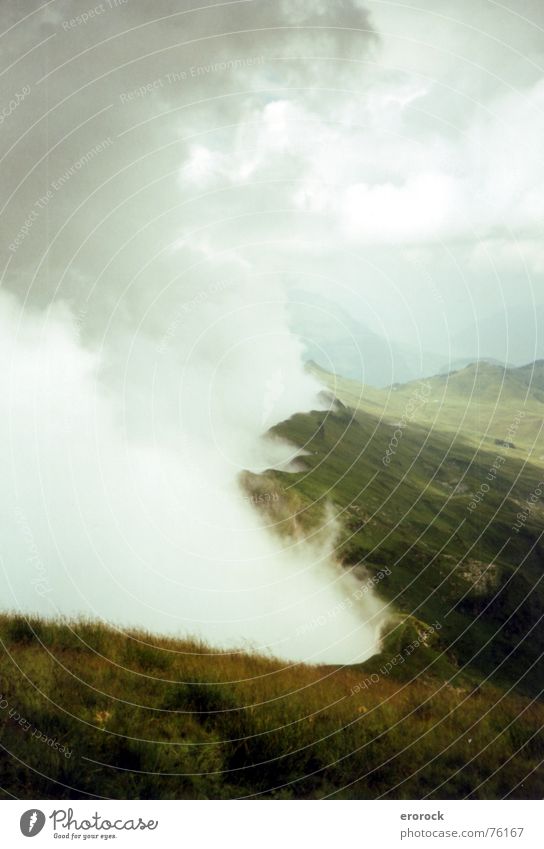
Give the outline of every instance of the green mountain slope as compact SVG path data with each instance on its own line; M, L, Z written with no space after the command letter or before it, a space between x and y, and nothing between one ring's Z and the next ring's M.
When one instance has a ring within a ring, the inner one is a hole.
M403 420L451 434L462 433L465 441L493 450L497 440L511 442L514 455L540 466L544 460L544 360L519 368L506 368L481 361L457 371L403 384L395 384L385 389L377 389L328 373L313 363L308 367L338 398L351 407L377 415L390 422Z
M135 632L124 634L96 623L28 621L18 616L0 615L0 764L2 793L20 798L405 798L542 798L544 745L543 585L544 473L541 463L528 461L527 442L478 438L478 432L448 428L447 416L429 426L420 410L403 413L415 390L410 384L384 393L321 373L322 382L335 388L338 397L329 410L296 415L273 430L300 448L298 472L244 473L243 484L267 522L281 536L313 537L334 511L338 527L337 556L344 565L390 604L380 654L353 667L308 666ZM512 396L509 418L529 384L535 411L540 403L525 369L516 369L505 384ZM461 409L470 373L446 382L451 410ZM480 397L492 390L494 371L477 377ZM522 435L531 439L528 413Z
M544 553L542 534L544 527L544 476L541 465L531 464L507 444L479 447L462 435L411 424L401 427L374 413L337 406L332 411L298 415L277 427L275 433L304 448L304 469L294 474L270 472L263 478L248 478L249 487L282 487L284 499L273 507L274 526L281 533L292 533L294 523L310 534L323 518L325 503L332 503L342 525L337 552L346 568L371 576L387 565L392 574L380 582L377 591L390 602L394 611L413 615L428 623L438 620L452 662L475 680L485 678L536 696L544 686L544 668L540 659L544 637Z
M386 657L376 659L374 673L357 667L341 668L292 665L242 652L222 652L195 642L156 638L144 633L123 634L97 624L80 622L53 623L0 615L0 750L1 792L5 798L33 799L126 798L176 799L199 798L403 798L542 798L544 780L537 767L544 756L544 743L539 732L544 722L544 705L487 684L475 688L459 677L446 684L431 670L421 671L439 655L440 647L430 643L411 656L419 674L401 679L387 672ZM398 631L389 651L407 653L418 627L412 620Z

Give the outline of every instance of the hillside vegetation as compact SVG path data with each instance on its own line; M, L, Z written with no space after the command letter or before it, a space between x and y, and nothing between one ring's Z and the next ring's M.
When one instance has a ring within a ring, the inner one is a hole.
M509 368L483 361L476 362L456 371L382 389L378 389L325 371L313 362L308 369L333 392L336 397L352 408L377 415L392 423L407 417L411 423L420 424L429 429L442 431L449 435L462 434L465 441L484 447L493 448L497 440L511 442L514 455L540 466L544 466L544 360L517 368ZM517 420L520 412L524 414Z
M348 668L294 664L245 652L224 652L192 640L178 641L135 632L127 634L93 622L48 622L7 614L0 616L0 751L3 794L25 798L434 798L542 798L544 746L543 585L544 472L527 447L541 435L531 416L542 407L534 375L543 376L539 363L535 369L519 369L504 382L512 397L488 434L454 427L439 407L432 428L414 403L413 384L370 397L366 388L321 372L321 378L335 393L326 410L297 415L273 429L273 434L289 441L298 452L297 471L242 475L242 484L269 530L284 537L313 537L334 514L338 529L337 560L387 602L390 613L379 656ZM432 380L422 396L425 410L440 387L447 390L449 409L460 413L475 374L469 370ZM482 404L468 403L474 421L487 416L504 378L488 369L478 385ZM508 423L509 439L495 437Z
M3 651L0 666L0 728L2 791L5 797L30 798L322 798L453 798L543 797L544 783L536 768L544 756L544 743L539 733L544 719L544 707L539 702L487 685L476 687L460 674L445 684L441 645L422 644L415 677L406 669L400 677L387 671L393 657L415 641L420 624L407 620L371 666L343 668L288 665L269 658L216 651L200 643L157 638L141 633L121 634L103 626L86 622L53 623L2 615L0 629Z
M304 469L295 473L271 472L248 480L250 487L282 488L282 498L268 510L272 528L282 534L292 533L302 526L309 535L319 525L325 504L332 504L344 530L338 537L337 555L346 568L363 578L387 566L392 574L377 584L377 591L396 611L414 615L426 622L440 621L442 634L457 662L474 673L535 696L543 692L544 674L541 656L544 639L544 596L543 567L544 477L542 469L521 459L509 447L478 448L461 437L409 424L393 444L392 437L400 429L375 415L336 406L330 411L299 415L275 428L277 434L304 448Z

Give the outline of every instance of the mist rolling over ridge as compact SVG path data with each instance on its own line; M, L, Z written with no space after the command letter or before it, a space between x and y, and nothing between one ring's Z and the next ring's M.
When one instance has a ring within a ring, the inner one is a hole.
M437 372L443 363L474 354L474 339L464 340L463 327L492 324L490 295L506 315L522 297L538 311L542 259L535 224L543 198L529 187L540 180L543 81L520 60L515 45L526 37L522 21L499 15L477 36L487 61L475 68L467 24L472 5L459 3L447 37L468 54L461 74L447 49L436 64L432 38L446 38L434 5L424 2L431 33L416 55L403 40L418 32L417 15L371 3L236 2L207 6L159 2L151 11L135 3L113 4L89 19L83 5L64 2L32 7L23 23L12 0L3 9L15 35L6 42L11 92L22 92L3 124L5 143L4 267L0 307L5 367L2 376L5 543L2 570L3 607L50 614L84 614L158 631L207 637L225 645L249 644L291 659L355 662L378 650L385 605L373 591L352 605L358 581L336 555L345 529L333 506L321 529L283 537L251 501L240 482L244 471L295 470L306 449L265 433L298 413L323 410L320 384L303 366L309 356L330 370L382 387ZM483 355L518 362L522 319L508 344L490 350L486 334ZM496 42L509 28L513 45L505 57ZM506 172L514 146L521 151L517 167ZM284 511L299 520L286 488ZM304 625L322 616L328 625L311 630ZM494 72L505 67L509 82ZM481 100L470 99L477 84Z
M75 62L73 50L86 45L88 23L75 20L73 5L58 3L28 21L23 38L42 32L71 31L59 49L38 49L23 71L42 81L33 90L32 117L20 105L22 123L44 110L37 131L13 142L24 147L34 166L10 176L8 270L0 303L5 369L2 375L3 466L11 471L1 497L6 524L2 574L3 608L50 615L82 615L162 633L191 634L235 648L254 648L293 660L357 662L377 650L382 606L371 595L352 598L360 584L335 561L335 542L339 529L333 516L314 538L283 539L266 525L238 482L241 471L289 466L295 449L282 441L261 438L270 427L294 413L321 407L318 384L303 368L300 343L287 326L282 266L290 248L272 209L255 220L259 170L270 156L285 162L284 128L294 106L285 100L242 91L249 72L251 88L272 83L268 55L278 46L279 34L263 35L262 54L246 57L252 41L242 34L216 42L226 23L221 7L200 14L172 7L169 21L145 25L145 13L133 4L112 13L120 28L135 27L132 38L113 37L100 51L103 74L95 80L94 67ZM141 54L140 25L162 51L135 68L130 59ZM202 66L201 41L212 40L219 68ZM203 108L202 102L220 79L225 95ZM189 21L198 37L193 46L179 47ZM270 18L269 6L260 3L251 12L260 23ZM245 3L223 9L228 16L249 13ZM253 163L244 163L246 145L257 145ZM268 203L277 203L272 180ZM311 624L326 618L325 629Z
M496 822L485 807L485 835L521 838L528 808L508 810L507 801L543 799L544 645L544 245L544 5L538 0L229 0L106 0L93 6L83 0L3 0L0 11L0 365L0 788L4 798L36 805L4 829L26 841L25 826L54 798L105 813L123 801L144 817L156 800L403 800L418 822L382 815L374 832L371 806L363 809L365 839L391 846L406 836L429 811L451 813L439 800L501 800ZM241 849L263 841L261 808L240 827L190 806L165 811L157 840L204 839ZM305 817L274 835L282 817L267 818L264 843L352 841L362 813L358 819ZM53 837L112 837L91 827L65 825ZM473 806L452 807L449 826L476 825Z

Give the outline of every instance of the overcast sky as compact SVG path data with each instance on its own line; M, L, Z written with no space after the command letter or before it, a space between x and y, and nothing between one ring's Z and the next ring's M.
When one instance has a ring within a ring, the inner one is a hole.
M251 275L255 289L286 285L331 296L372 329L402 343L442 352L474 318L487 318L521 304L514 332L535 335L527 321L543 298L544 139L544 8L538 0L419 0L412 2L360 2L356 0L246 0L209 6L197 2L73 2L25 3L4 0L2 162L5 287L43 306L55 295L86 311L85 332L92 337L115 302L122 319L160 325L165 314L220 279ZM64 171L78 169L59 187ZM35 206L49 190L46 207Z

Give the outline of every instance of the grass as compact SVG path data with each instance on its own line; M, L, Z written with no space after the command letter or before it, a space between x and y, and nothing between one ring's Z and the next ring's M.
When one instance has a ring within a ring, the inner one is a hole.
M544 360L529 366L507 369L481 361L456 371L382 389L377 389L325 371L314 363L309 364L309 370L349 407L379 416L389 422L398 421L408 412L409 420L426 428L441 431L448 435L462 434L465 441L484 448L494 449L496 440L504 440L513 424L512 453L517 457L542 467L544 463ZM422 401L418 401L422 387L426 387ZM518 423L517 417L520 410L524 413Z
M480 407L465 399L474 376L463 370L459 379L444 379L450 405L429 424L419 407L403 428L387 464L383 461L413 388L409 385L358 403L361 388L341 380L337 394L354 409L337 404L329 411L298 415L276 427L275 433L304 449L297 472L244 473L241 482L272 531L283 536L319 535L332 510L340 528L336 553L343 566L361 579L381 576L375 588L392 610L379 654L361 665L347 667L291 665L270 657L218 650L193 640L178 641L136 632L122 633L96 622L54 622L0 614L0 730L1 786L5 795L21 798L404 798L542 798L544 754L541 647L544 641L543 529L544 498L537 497L528 511L527 501L543 479L542 463L527 447L540 438L540 401L529 374L508 375L509 402L496 417L487 418L493 403L492 374L488 369L479 384ZM515 446L495 443L530 384L532 395ZM479 427L458 430L454 416L461 413L463 392L465 408Z
M200 643L153 638L143 633L121 634L103 625L87 622L56 623L5 615L0 617L0 637L4 648L0 666L0 735L3 793L21 798L261 798L497 798L503 796L541 798L544 788L542 776L535 768L544 755L542 703L487 685L478 687L447 663L452 679L444 682L444 666L432 667L442 650L439 643L422 645L415 677L405 665L401 676L380 671L421 626L409 619L386 640L383 654L363 666L345 668L288 665L270 658L217 651ZM42 733L55 742L44 742Z
M382 464L394 429L379 416L347 409L298 415L276 427L276 433L305 448L305 469L296 473L267 472L265 486L283 488L283 500L274 506L274 528L281 533L291 533L294 522L310 533L319 523L325 501L332 504L343 525L336 554L356 575L374 574L386 564L392 573L376 590L398 611L413 614L426 622L441 621L445 637L460 665L468 665L477 677L492 675L500 686L515 686L531 696L540 693L544 686L542 664L538 662L544 637L544 597L542 532L544 515L543 502L537 500L518 534L513 529L517 515L543 478L541 469L520 459L509 449L479 449L462 438L412 425L405 428L389 466ZM504 462L491 482L488 474L499 454ZM489 486L474 510L469 509L484 482Z

